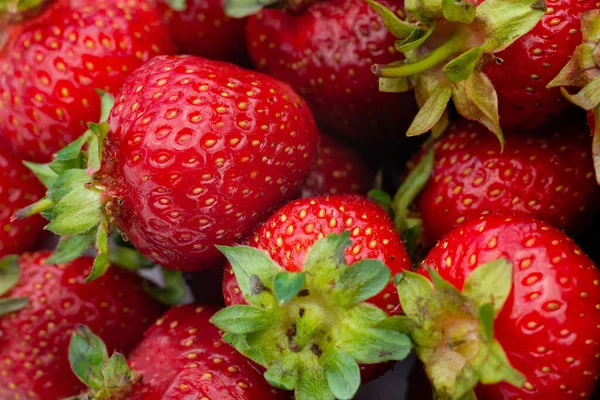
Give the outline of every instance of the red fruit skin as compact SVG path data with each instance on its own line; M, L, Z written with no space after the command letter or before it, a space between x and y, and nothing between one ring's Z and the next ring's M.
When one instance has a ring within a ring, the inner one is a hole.
M364 259L378 259L387 265L393 276L403 271L412 269L407 253L389 217L381 207L358 195L339 195L301 199L288 204L275 213L257 229L249 239L247 244L266 253L286 271L296 272L301 271L308 253L313 244L321 238L333 233L340 234L346 231L351 232L352 245L345 250L345 257L348 265ZM396 289L391 282L382 292L368 300L392 316L401 313ZM247 304L238 286L230 264L226 264L224 273L223 290L226 305ZM393 363L361 365L363 382L369 381L384 373Z
M104 163L100 178L107 189L107 197L117 197L121 204L115 216L117 227L128 236L140 252L165 267L187 271L204 270L216 264L222 257L214 245L230 245L247 237L260 222L295 192L306 176L316 153L317 129L308 107L288 86L267 76L228 64L191 56L165 57L156 58L134 73L124 86L109 119L111 130L104 151Z
M354 150L325 134L319 135L319 146L316 159L313 166L301 188L301 192L300 197L306 198L321 195L329 194L333 195L338 194L348 194L352 193L365 194L372 188L374 181L375 175L372 170L366 163Z
M5 399L19 398L15 395L19 392L24 400L55 400L80 393L85 387L70 370L67 351L72 332L77 324L85 324L105 341L110 355L115 350L127 354L141 338L146 328L160 315L162 307L145 293L139 277L112 267L104 276L90 283L83 282L92 269L93 258L83 257L69 263L60 265L44 265L51 252L41 252L20 255L21 276L19 283L8 293L7 298L28 297L30 302L26 308L0 318L0 358L2 362L0 369L0 398Z
M247 359L223 340L219 331L208 320L218 311L217 307L205 305L186 305L172 308L151 327L146 332L143 339L130 356L130 367L143 376L142 384L137 386L127 398L131 400L172 400L209 398L214 399L253 400L290 399L290 395L272 388L264 379L261 372Z
M32 249L44 225L44 219L38 215L27 219L11 221L11 217L19 210L41 199L45 194L46 190L29 169L22 165L21 160L13 156L10 151L0 147L0 258L10 254L19 253Z
M527 218L494 215L469 222L445 236L425 259L424 264L433 267L446 280L461 290L465 279L477 266L503 257L513 263L513 290L494 324L496 338L503 347L511 364L525 375L528 381L521 390L505 383L487 386L478 385L477 397L488 400L559 400L588 398L593 391L600 366L598 359L600 352L600 294L600 273L595 265L565 234L545 223ZM422 267L418 272L428 275Z
M189 54L196 55L211 59L235 62L243 61L247 58L244 37L246 23L246 19L234 19L225 15L223 8L224 0L187 0L185 11L176 11L171 8L168 0L156 0L156 6L162 16L162 20L167 26L173 42L179 54Z
M504 150L501 154L497 139L479 124L460 119L452 124L444 137L435 145L435 164L431 179L416 201L423 220L425 242L432 245L444 235L464 222L492 212L527 215L543 220L557 227L573 233L582 233L594 215L599 192L594 177L590 138L585 124L563 123L545 128L542 135L531 133L510 131L505 134L506 142Z
M498 95L500 123L503 128L524 129L528 130L533 129L560 115L571 105L562 95L559 88L546 89L547 84L556 77L572 56L575 49L582 42L580 16L584 12L598 7L596 0L556 0L548 3L548 10L536 27L520 38L507 48L494 56L501 58L502 63L492 62L486 65L483 70L491 80Z
M395 143L405 137L402 133L409 125L417 110L413 93L383 93L378 91L378 81L371 71L371 64L387 64L398 60L399 55L394 48L395 37L387 31L378 15L362 0L331 0L311 4L304 12L294 15L284 9L264 9L249 19L246 31L246 41L251 57L258 69L288 83L306 98L319 122L329 126L347 138L364 144ZM385 0L381 2L396 12L402 13L402 2L398 0Z
M81 135L87 128L87 122L97 122L100 117L100 98L94 90L99 89L112 93L118 91L126 78L131 72L156 55L172 53L172 45L155 9L148 5L146 0L57 0L52 2L36 17L19 24L10 25L8 29L8 41L0 50L0 135L4 141L9 142L13 150L29 160L45 163L51 159L51 155Z

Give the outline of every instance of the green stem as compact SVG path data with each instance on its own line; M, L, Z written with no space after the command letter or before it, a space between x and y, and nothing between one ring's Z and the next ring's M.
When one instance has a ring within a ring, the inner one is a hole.
M33 204L16 212L14 216L11 217L11 220L24 219L30 217L34 215L42 212L53 206L54 206L54 202L48 198L44 198Z
M464 44L463 35L456 33L445 42L423 58L413 63L406 64L378 65L380 64L373 65L372 69L373 73L379 77L388 78L399 78L411 76L424 72L432 68L441 63L453 55L459 53L463 50Z

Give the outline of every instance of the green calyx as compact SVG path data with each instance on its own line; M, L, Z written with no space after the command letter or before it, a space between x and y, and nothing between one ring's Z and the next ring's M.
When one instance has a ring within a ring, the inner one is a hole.
M506 48L537 25L546 11L544 0L487 0L476 7L464 0L406 0L406 12L419 21L409 35L396 42L396 49L405 55L405 62L373 66L373 71L380 79L380 87L387 91L404 91L414 85L418 104L421 108L407 134L413 136L425 133L433 129L439 133L447 124L447 103L452 99L458 112L466 118L479 121L497 135L503 146L502 131L499 124L497 95L493 86L482 70L487 63L497 59L492 55ZM393 80L399 81L394 85Z
M351 243L348 232L340 235L329 235L313 245L301 272L286 272L264 253L254 248L243 246L219 248L231 263L239 286L248 304L228 307L214 315L211 322L226 333L223 338L243 354L267 369L265 377L272 386L288 390L294 390L296 399L351 399L360 385L360 364L372 364L405 358L412 345L405 334L380 326L390 319L384 310L364 302L381 292L391 280L389 269L378 260L363 260L348 266L344 259L344 251Z
M0 28L2 28L9 24L16 23L29 19L38 14L51 0L0 0ZM3 44L0 39L0 49Z
M28 302L28 298L1 298L4 296L18 283L20 276L20 270L18 262L18 256L14 255L9 255L0 259L0 317L19 310L27 306Z
M68 356L72 371L89 389L88 393L71 398L71 400L110 400L125 400L130 389L138 381L135 372L131 371L124 356L116 352L109 357L105 343L85 325L78 325L71 338L68 351Z
M37 202L17 212L13 218L22 219L39 213L49 221L46 229L62 237L54 254L48 261L52 263L62 263L74 260L83 254L86 249L95 244L97 253L92 272L86 280L90 281L96 279L106 271L109 265L108 238L110 231L110 207L101 200L104 189L92 178L100 168L102 160L102 147L109 130L106 120L113 103L112 96L106 93L100 93L103 107L100 124L88 124L89 129L80 137L54 155L54 160L48 164L25 163L47 188L46 196Z
M525 383L525 377L511 366L502 347L494 337L494 320L502 309L512 290L512 264L503 258L477 267L465 280L462 292L441 278L433 268L427 268L431 281L419 274L406 272L399 277L397 285L402 306L407 317L399 317L394 321L397 331L410 333L416 352L423 363L436 393L436 398L453 400L474 398L473 390L477 384L493 384L504 381L518 387Z

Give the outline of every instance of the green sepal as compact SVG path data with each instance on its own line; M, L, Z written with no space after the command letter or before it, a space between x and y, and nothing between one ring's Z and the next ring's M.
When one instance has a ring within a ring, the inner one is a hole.
M18 282L20 277L20 273L19 260L17 255L8 255L0 259L0 296L1 296L9 292Z
M84 233L99 225L102 219L100 199L99 193L82 186L75 189L66 195L57 203L52 207L52 217L50 223L45 228L58 235L74 235Z
M91 273L85 280L85 282L90 282L105 274L110 265L109 257L108 228L105 224L101 223L97 228L95 245L97 254L94 260Z
M511 365L501 345L494 339L489 345L488 354L485 362L481 362L480 379L481 384L494 384L504 381L516 387L522 387L526 381L526 379L524 375L513 367Z
M443 16L449 21L454 22L458 22L466 24L470 24L474 20L476 11L476 7L467 1L463 0L442 0Z
M122 268L131 271L136 271L143 269L153 268L155 264L147 259L136 250L135 249L119 245L116 245L110 248L109 257L110 262L114 265L117 265Z
M174 10L175 11L181 12L186 10L187 6L187 0L168 0L166 1L170 8Z
M103 381L105 390L108 389L120 389L129 385L135 375L130 369L124 356L119 353L114 353L107 361L102 370Z
M255 14L265 7L275 4L281 0L225 0L224 11L225 9L225 14L232 18L241 18L249 16Z
M53 253L46 261L47 264L64 264L79 258L83 253L95 243L97 229L93 229L86 233L70 236L65 236L61 237L57 246Z
M391 34L398 38L403 39L408 37L416 28L415 26L408 23L402 20L392 11L378 2L374 0L366 0L374 11L380 16L385 26Z
M0 299L0 317L20 310L26 307L29 302L29 298L7 298L5 299Z
M494 340L494 322L495 314L494 305L491 303L485 303L479 307L479 314L480 324L486 340L490 341Z
M105 122L108 120L110 114L115 103L115 98L108 92L99 89L95 89L96 93L100 96L101 104L101 113L99 121L100 123ZM177 0L168 0L171 1L179 1ZM184 1L186 0L181 0Z
M225 332L222 338L239 352L256 363L263 366L267 365L265 354L261 348L255 345L259 342L256 338L257 334L242 335L244 334L236 334L229 332Z
M430 131L435 126L442 116L452 95L452 91L449 85L442 84L434 90L432 94L421 107L410 126L406 134L409 137L421 135Z
M241 305L235 305L219 310L209 321L218 328L231 333L240 335L252 333L268 328L273 322L271 316L268 312L261 308L253 306Z
M302 272L298 273L284 271L277 273L274 279L273 287L275 295L280 305L284 305L292 299L299 293L303 286L306 278L306 273Z
M409 317L402 315L398 316L393 316L385 319L374 327L385 330L390 330L409 335L417 326L417 323Z
M434 25L426 29L419 27L413 30L409 36L406 39L397 41L395 42L395 46L396 50L402 53L406 54L420 46L423 43L434 33L435 29L435 25Z
M353 398L359 387L361 382L360 370L359 366L353 357L339 350L333 350L327 354L324 359L324 368L329 388L336 398L342 400L348 400Z
M70 364L73 371L80 381L88 387L97 391L101 390L104 386L104 379L102 371L103 367L108 359L108 354L107 349L103 341L97 336L86 326L79 324L76 328L71 338L68 350L68 355Z
M82 151L84 146L92 135L91 131L87 130L84 134L53 155L53 161L49 164L50 169L59 175L70 169L78 169L83 167Z
M391 273L388 267L379 260L371 259L365 259L357 262L351 265L342 272L336 282L332 295L336 297L338 303L343 307L353 306L362 302L374 296L379 293L390 283L391 277Z
M411 341L407 335L395 331L379 329L358 329L348 336L348 341L339 343L339 348L349 354L358 362L362 364L374 364L389 361L404 359L411 352Z
M346 231L342 234L331 234L318 241L313 245L308 254L305 261L304 270L307 274L320 275L325 285L329 286L329 282L333 281L343 268L346 268L345 255L345 249L351 245L350 233Z
M425 316L421 308L423 302L427 302L429 315L426 317L431 317L432 313L439 314L437 307L437 302L435 297L433 284L425 277L416 273L404 271L402 277L397 287L398 292L403 311L408 317L414 320L417 325L422 326L426 323Z
M436 21L443 17L443 11L442 2L439 0L405 0L405 9L408 14L414 17L427 26L431 26Z
M89 130L93 133L88 142L88 162L86 171L89 176L93 176L100 169L102 161L102 151L103 143L109 131L109 125L105 122L101 122L100 124L90 123L88 124Z
M301 361L298 356L293 358L285 358L281 360L276 360L274 364L264 373L264 377L271 386L286 390L294 390L298 382L298 370L297 363Z
M316 364L315 366L308 364L305 369L305 373L301 374L299 377L294 396L296 400L335 400L335 396L331 391L325 374L323 368L319 368Z
M572 103L583 109L588 111L592 110L597 107L600 103L600 79L595 79L582 88L578 93L574 94L570 94L565 88L561 88L562 94Z
M392 215L392 200L390 195L386 192L380 189L372 189L368 194L368 199L373 202L376 203L384 209L386 213Z
M500 312L508 298L512 289L512 278L513 270L512 263L503 258L501 258L479 266L464 280L463 291L464 295L474 303L477 309L487 303L492 303L496 315Z
M400 93L409 91L413 89L414 83L411 78L403 77L401 78L379 78L379 91L386 93Z
M159 287L150 283L147 281L144 282L144 289L152 296L164 304L171 305L171 306L181 304L186 294L186 287L182 272L163 268L161 268L162 278L163 285Z
M41 164L25 161L23 163L36 177L46 188L49 188L57 178L58 174L53 170L51 168L49 163L45 164Z
M461 82L468 78L479 64L484 52L483 46L479 46L469 50L446 64L443 69L446 77L451 81L455 83Z

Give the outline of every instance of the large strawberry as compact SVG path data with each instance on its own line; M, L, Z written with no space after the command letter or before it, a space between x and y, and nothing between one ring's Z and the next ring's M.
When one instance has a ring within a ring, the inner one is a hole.
M189 271L207 269L222 258L214 244L229 245L242 240L251 233L257 224L294 193L308 172L316 152L317 128L308 107L289 86L264 75L224 63L191 56L164 56L155 58L130 76L118 97L107 124L90 125L88 150L88 173L94 175L91 180L84 169L69 169L62 174L48 194L53 202L42 205L52 209L45 214L51 221L47 228L60 235L88 235L98 227L98 244L103 245L108 227L114 224L144 256L168 268ZM58 160L70 157L83 145L85 137L58 153ZM23 214L39 211L40 207L35 206ZM64 190L65 180L72 191ZM101 250L103 257L108 249L104 246Z
M105 340L109 349L128 353L137 344L146 328L160 315L161 307L145 293L138 277L115 268L98 280L90 283L83 282L92 267L93 259L85 256L67 264L46 264L50 252L44 252L5 257L0 262L0 290L1 294L0 301L0 358L2 362L0 369L0 399L54 400L78 394L83 387L69 370L69 362L66 356L70 337L77 324L86 323Z
M256 400L283 399L290 398L284 392L278 391L269 386L255 366L223 340L218 330L208 322L219 308L205 305L187 305L172 308L146 331L143 339L131 354L128 367L122 355L115 353L109 359L107 350L101 340L92 333L88 327L79 326L72 338L69 352L74 372L92 389L88 395L90 399L144 400L217 399ZM108 385L94 378L109 375L116 384ZM118 365L123 369L109 368L110 364ZM95 361L96 354L100 356L100 362Z
M317 120L350 139L363 143L399 141L401 132L415 115L416 107L411 94L394 94L378 92L378 85L369 70L372 63L389 63L399 58L394 46L395 37L386 31L382 20L364 0L329 0L324 2L305 1L303 10L295 10L293 0L287 8L264 9L249 18L246 32L246 42L251 56L258 69L288 83L306 98L314 113ZM252 10L246 1L232 1L227 4L229 12L238 15L238 5L244 11ZM398 15L404 17L402 2L398 0L384 2ZM259 5L265 2L257 1L250 3Z
M445 236L425 259L421 274L405 273L398 286L402 307L412 322L403 320L403 328L410 327L416 349L439 396L451 399L466 398L474 387L478 398L489 400L520 399L528 400L573 399L589 398L595 386L600 367L598 356L600 352L600 272L590 259L562 232L542 222L528 218L494 215L469 222Z
M445 234L468 220L493 212L528 215L574 233L581 233L588 225L595 212L595 205L598 199L597 185L593 177L593 166L589 140L584 122L566 121L558 125L547 127L539 134L510 131L505 134L506 143L503 153L498 147L497 141L482 125L464 120L452 122L446 136L434 145L435 163L428 183L418 197L416 205L423 222L425 241L432 245Z
M532 129L561 114L568 106L557 90L548 90L546 86L567 62L581 39L579 15L583 12L598 7L593 0L563 0L548 2L548 8L543 0L480 0L457 2L428 0L406 2L407 12L422 22L407 40L399 44L399 49L407 55L407 63L373 67L379 77L407 79L416 84L416 94L422 108L409 131L409 135L421 134L435 126L442 116L451 97L458 112L466 118L479 121L501 138L501 127Z
M42 229L44 223L42 217L36 216L30 220L18 221L10 221L15 212L33 202L40 200L44 194L44 188L30 171L21 164L21 160L13 156L9 150L0 147L0 257L10 254L23 252L31 249Z
M226 332L224 338L242 353L267 369L265 376L273 386L295 391L296 399L349 399L354 395L361 381L361 368L365 379L372 378L375 371L385 367L382 362L405 358L410 346L405 337L385 328L390 316L400 311L391 276L411 267L408 257L391 221L382 208L356 194L297 200L283 207L260 226L249 239L248 246L220 247L230 263L225 272L224 291L226 303L230 305L212 318L213 323Z
M153 0L161 13L163 21L168 27L172 39L179 53L197 55L212 59L240 62L247 59L244 36L246 19L235 19L226 15L223 9L224 0Z
M156 55L172 53L172 45L156 11L144 0L34 0L0 8L0 13L5 13L3 21L10 21L3 40L0 34L0 136L11 145L13 150L34 161L48 161L51 155L83 133L88 121L97 121L100 115L100 103L95 88L114 93L119 90L125 79L131 72ZM20 10L16 7L31 7L31 10ZM11 14L10 10L19 10L17 14Z

